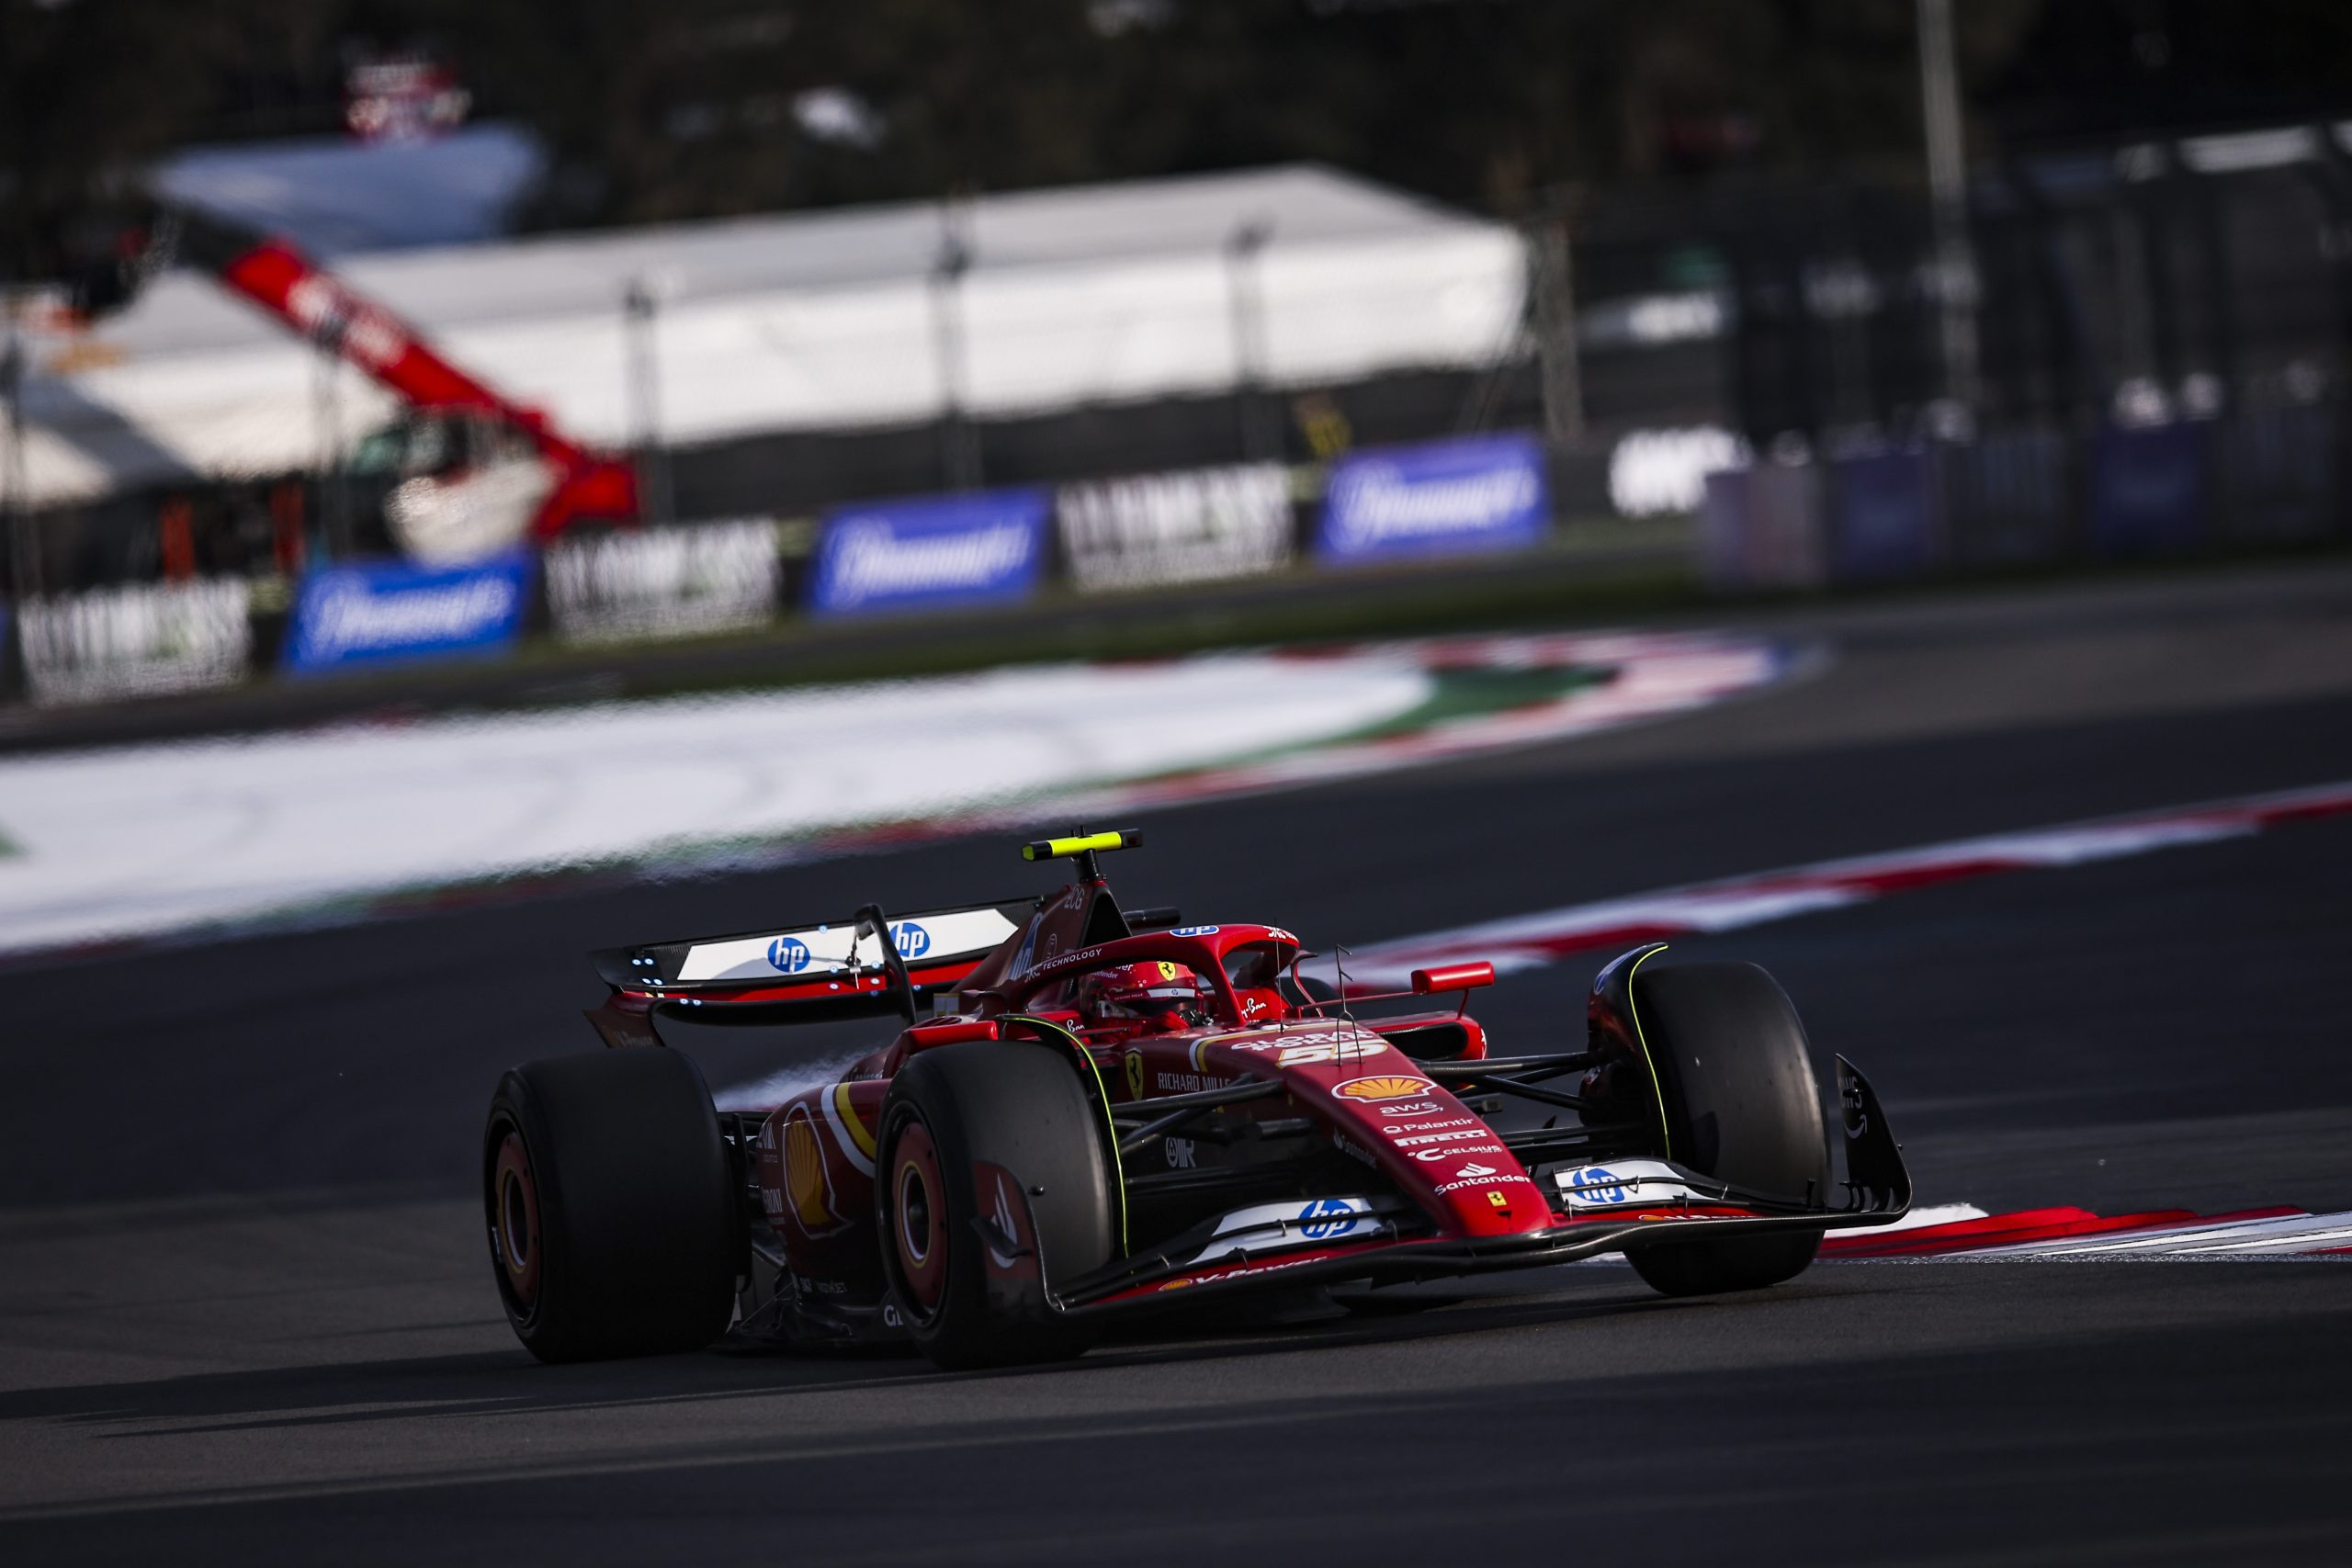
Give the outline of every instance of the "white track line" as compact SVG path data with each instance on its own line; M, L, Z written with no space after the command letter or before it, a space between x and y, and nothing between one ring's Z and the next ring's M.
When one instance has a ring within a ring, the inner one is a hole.
M2212 1254L2311 1252L2352 1245L2352 1214L2334 1213L2235 1222L2219 1225L2188 1222L2154 1232L2051 1239L1984 1248L1976 1256L2001 1258L2066 1258L2086 1259L2137 1256L2158 1257L2190 1257Z
M1945 842L1860 858L1838 860L1516 916L1383 942L1348 955L1349 979L1354 989L1389 989L1408 985L1411 970L1439 963L1487 959L1501 975L1547 966L1574 953L1694 933L1740 929L1821 910L1851 907L1908 889L2013 871L2069 867L2253 835L2286 822L2352 814L2352 780L2293 791L2242 796L2150 813ZM1327 980L1337 974L1330 959L1317 964Z

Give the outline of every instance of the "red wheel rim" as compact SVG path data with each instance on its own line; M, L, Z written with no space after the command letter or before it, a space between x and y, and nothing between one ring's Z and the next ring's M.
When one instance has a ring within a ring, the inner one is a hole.
M890 1215L891 1239L902 1280L917 1312L927 1317L936 1311L944 1296L947 1278L947 1234L944 1188L935 1146L927 1128L918 1120L906 1122L893 1146Z
M518 1133L510 1129L500 1145L491 1181L492 1237L504 1283L514 1301L526 1313L535 1304L540 1280L542 1246L535 1183L526 1152Z

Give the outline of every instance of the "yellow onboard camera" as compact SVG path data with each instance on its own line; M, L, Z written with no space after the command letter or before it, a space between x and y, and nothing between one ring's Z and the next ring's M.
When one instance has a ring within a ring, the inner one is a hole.
M1024 860L1034 862L1060 858L1081 858L1097 852L1139 847L1142 841L1140 830L1128 829L1050 839L1024 843L1022 852Z

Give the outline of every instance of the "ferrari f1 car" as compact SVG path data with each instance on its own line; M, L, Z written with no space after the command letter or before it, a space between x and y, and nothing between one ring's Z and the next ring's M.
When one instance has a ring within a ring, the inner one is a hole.
M1910 1179L1869 1083L1841 1057L1836 1074L1845 1175L1837 1182L1804 1028L1777 984L1753 964L1659 963L1662 943L1634 948L1600 972L1580 1038L1498 1053L1465 1003L1494 969L1471 962L1414 971L1409 992L1360 996L1302 974L1300 941L1279 925L1183 923L1176 911L1121 908L1097 859L1139 837L1114 831L1029 843L1029 860L1073 860L1076 877L1055 895L893 917L873 905L842 921L602 952L593 959L612 995L587 1016L611 1049L526 1064L507 1074L492 1099L481 1156L489 1242L504 1310L526 1348L547 1361L687 1350L725 1336L812 1347L908 1341L944 1368L972 1368L1071 1357L1115 1321L1283 1287L1389 1283L1623 1253L1645 1281L1673 1295L1769 1287L1804 1270L1827 1228L1892 1223L1909 1207ZM786 1023L897 1013L900 1027L868 1055L763 1112L721 1112L690 1057L662 1046L657 1021Z

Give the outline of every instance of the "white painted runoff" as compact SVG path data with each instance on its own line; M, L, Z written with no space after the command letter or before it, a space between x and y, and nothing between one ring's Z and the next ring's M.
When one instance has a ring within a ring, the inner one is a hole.
M900 682L604 705L546 713L380 725L22 758L0 762L0 831L17 852L0 856L0 950L44 948L254 917L345 897L657 854L670 849L781 837L1005 807L1329 739L1411 710L1434 688L1421 660L1401 646L1314 660L1244 653L1148 664L1027 668Z

